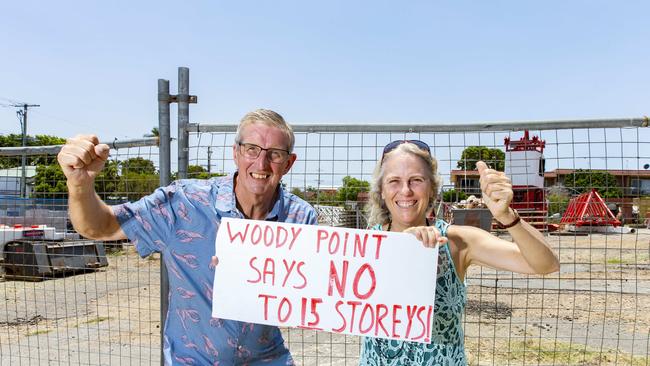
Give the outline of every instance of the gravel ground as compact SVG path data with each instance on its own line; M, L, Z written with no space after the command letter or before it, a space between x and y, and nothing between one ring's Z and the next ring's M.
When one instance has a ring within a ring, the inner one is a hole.
M548 238L560 255L562 266L560 273L544 277L515 275L474 267L468 274L468 303L465 322L467 352L471 363L481 365L509 363L520 351L519 344L525 344L523 352L532 352L536 344L552 344L551 352L562 353L564 345L615 356L599 359L598 364L621 364L624 357L636 356L648 362L650 325L650 230L642 229L633 234L593 234L586 236L552 236ZM0 305L0 365L160 365L160 314L159 260L140 259L130 247L121 253L109 255L109 266L94 272L36 282L0 281L0 295L5 299ZM285 329L285 340L300 365L356 365L359 352L359 338L297 329ZM543 361L512 362L516 364L568 364L585 365L593 363L585 356L568 363Z

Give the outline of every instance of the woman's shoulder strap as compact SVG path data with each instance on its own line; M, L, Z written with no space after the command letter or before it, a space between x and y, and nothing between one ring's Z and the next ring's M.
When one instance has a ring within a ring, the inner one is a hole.
M445 221L441 219L436 219L434 224L436 228L440 231L443 236L447 236L447 230L450 224Z

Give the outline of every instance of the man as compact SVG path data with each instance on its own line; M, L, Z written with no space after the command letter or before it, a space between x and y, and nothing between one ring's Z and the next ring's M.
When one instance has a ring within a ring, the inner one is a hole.
M109 146L98 143L97 136L78 136L69 140L58 155L59 162L67 178L70 218L76 230L85 237L102 240L130 239L142 257L161 251L169 273L170 291L169 309L165 326L163 351L166 364L221 365L292 365L293 361L277 327L211 318L212 286L214 275L214 263L210 263L215 253L214 246L217 230L222 217L229 217L311 224L316 224L316 211L301 199L283 190L279 182L297 159L292 151L295 140L292 129L278 113L261 109L247 114L241 121L237 131L233 152L237 170L234 175L206 180L185 180L177 181L136 202L111 207L101 201L94 190L94 180L103 167L109 153ZM218 294L218 296L238 296L235 294Z

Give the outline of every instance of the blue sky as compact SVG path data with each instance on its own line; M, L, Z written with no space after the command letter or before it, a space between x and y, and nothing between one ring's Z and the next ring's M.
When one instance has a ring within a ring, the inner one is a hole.
M5 2L0 13L0 106L0 134L21 132L14 108L5 107L13 101L41 104L30 113L28 132L69 136L80 132L97 134L104 140L141 137L157 124L156 79L169 79L175 94L178 65L190 67L190 90L200 101L191 107L190 122L236 122L248 111L260 107L275 109L292 123L438 123L628 117L649 115L650 87L650 28L647 24L650 3L646 1L333 1L321 2L291 1L182 1L50 1Z

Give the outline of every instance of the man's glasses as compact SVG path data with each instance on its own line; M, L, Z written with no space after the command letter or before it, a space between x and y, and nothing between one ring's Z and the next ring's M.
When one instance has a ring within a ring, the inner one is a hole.
M279 164L284 163L289 159L290 152L286 150L271 148L266 149L254 144L239 142L237 143L240 147L240 151L242 155L249 159L257 159L261 153L261 151L267 151L266 156L267 160L273 163Z
M431 153L430 148L428 144L422 141L418 140L397 140L387 144L383 149L382 160L383 161L384 156L395 149L400 145L406 143L411 143L415 145L422 150L428 152L429 156Z

